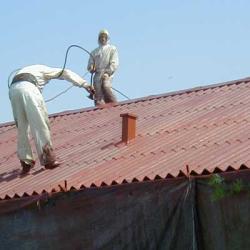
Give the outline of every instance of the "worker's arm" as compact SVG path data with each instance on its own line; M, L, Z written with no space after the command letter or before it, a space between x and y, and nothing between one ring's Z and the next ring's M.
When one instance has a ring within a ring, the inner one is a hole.
M46 69L43 73L46 80L57 79L66 80L70 82L74 85L79 87L83 87L87 89L89 85L88 85L86 80L81 77L77 74L68 69L64 69L62 73L62 69L58 68L54 68L46 67Z
M94 61L93 56L90 56L89 59L87 67L87 69L90 73L94 73L96 69L95 70L95 65Z
M105 74L106 72L109 76L113 74L117 69L119 65L118 51L117 51L116 47L113 47L113 48L110 55L109 65L107 69L105 69Z

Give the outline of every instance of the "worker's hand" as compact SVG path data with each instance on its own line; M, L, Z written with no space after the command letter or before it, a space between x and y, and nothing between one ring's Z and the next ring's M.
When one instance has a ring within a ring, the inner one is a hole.
M90 65L89 70L89 72L93 74L94 72L95 74L96 70L95 65L91 64L93 65Z
M95 94L95 92L94 88L90 85L89 85L84 88L91 94Z
M109 77L110 76L106 73L105 72L102 76L102 80L107 80Z

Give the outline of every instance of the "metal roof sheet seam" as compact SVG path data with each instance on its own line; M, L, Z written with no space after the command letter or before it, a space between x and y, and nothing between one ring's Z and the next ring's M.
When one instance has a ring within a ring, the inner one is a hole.
M38 163L29 175L23 178L19 176L20 168L16 153L16 130L13 122L0 124L0 199L9 199L67 190L78 190L82 188L102 188L112 185L122 185L134 182L153 181L158 179L186 177L190 175L200 177L219 172L246 170L250 164L250 103L249 99L250 91L250 77L244 79L163 94L150 96L122 102L110 108L98 108L94 107L58 113L50 115L52 140L54 145L55 152L63 164L54 170L44 170ZM136 137L128 144L122 142L122 113L132 113L139 117L136 122Z

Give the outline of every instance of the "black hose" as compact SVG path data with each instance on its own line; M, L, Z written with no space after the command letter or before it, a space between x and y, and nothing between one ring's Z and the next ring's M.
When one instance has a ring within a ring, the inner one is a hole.
M78 48L86 52L92 58L94 65L94 69L95 67L95 59L94 57L89 51L82 47L78 45L73 44L69 46L66 51L64 63L61 71L58 76L58 78L61 77L66 67L68 56L70 49L74 47ZM53 100L62 94L67 92L71 87L68 88L68 89L60 93L54 97L48 100L47 101L47 102ZM118 90L113 87L111 88L114 90L129 100L130 100L130 98ZM9 88L10 86L10 79L13 73L21 69L17 69L13 71L12 71L10 75L9 74L8 83ZM93 74L95 73L91 73L91 86L93 86Z
M120 94L124 97L128 99L129 100L131 99L120 91L116 89L113 87L111 87L112 89Z
M67 62L68 54L71 48L75 47L80 49L86 52L92 59L94 63L94 68L95 66L95 60L93 56L89 51L82 47L78 45L72 44L74 45L70 45L67 49L65 56L64 64L62 68L62 70L58 76L58 78L62 75L65 69ZM93 86L93 73L91 73L91 86Z
M66 52L64 64L62 70L59 75L58 77L60 77L63 73L63 72L65 69L67 63L68 55L69 52L71 48L75 47L80 49L84 51L88 54L89 54L92 59L94 63L94 69L95 67L95 59L94 57L89 51L82 47L78 45L73 44L68 47ZM112 89L120 94L124 97L128 99L129 101L130 99L130 98L118 90L113 87L112 88ZM91 73L91 78L90 82L92 87L93 87L93 74L95 73ZM52 99L54 99L53 97ZM49 99L48 101L50 101Z
M61 92L55 96L49 99L45 100L46 103L51 101L55 99L63 94L67 92L72 88L75 86L73 85L72 85L65 90ZM85 76L88 72L87 72L83 75L83 79Z

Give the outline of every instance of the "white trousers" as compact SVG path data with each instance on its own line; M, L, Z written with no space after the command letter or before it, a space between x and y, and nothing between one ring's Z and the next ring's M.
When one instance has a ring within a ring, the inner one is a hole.
M104 75L101 73L95 73L94 78L95 99L95 104L97 105L105 103L108 103L117 102L117 100L112 90L112 81L113 77L106 76L105 78L101 77Z
M19 159L29 164L30 162L34 160L31 147L29 141L29 133L31 130L31 133L35 142L37 152L41 165L44 165L44 148L48 147L51 148L52 146L49 126L49 122L48 115L44 100L38 88L33 84L29 82L24 81L15 83L10 86L9 95L12 107L14 117L18 131L17 150L18 155Z

